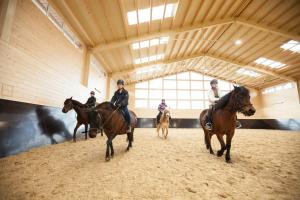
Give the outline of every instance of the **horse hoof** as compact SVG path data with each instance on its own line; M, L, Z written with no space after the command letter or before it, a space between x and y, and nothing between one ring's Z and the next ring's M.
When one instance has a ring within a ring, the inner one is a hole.
M214 155L214 152L212 151L210 151L210 154Z
M130 147L128 147L127 146L126 151L129 151L130 149Z
M217 154L218 157L220 157L224 154L220 151L218 151Z
M110 157L106 157L105 160L106 162L110 161Z
M226 163L232 163L232 162L230 158L228 160L226 157Z

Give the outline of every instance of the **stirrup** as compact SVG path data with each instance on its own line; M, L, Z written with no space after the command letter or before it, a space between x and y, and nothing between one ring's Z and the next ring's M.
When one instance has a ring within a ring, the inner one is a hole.
M238 120L236 123L236 128L238 129L242 127L242 125Z
M212 123L206 123L205 125L205 129L210 130L212 130Z

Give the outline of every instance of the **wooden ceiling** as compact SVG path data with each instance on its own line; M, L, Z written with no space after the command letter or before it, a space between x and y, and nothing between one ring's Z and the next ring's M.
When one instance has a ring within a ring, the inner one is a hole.
M183 71L195 71L215 77L259 89L288 81L293 81L300 78L300 54L280 48L281 45L290 40L300 41L300 0L294 0L83 0L49 0L49 2L62 16L77 36L85 44L113 78L122 78L129 84ZM134 25L128 25L127 12L161 5L165 6L170 3L178 3L176 16ZM159 45L141 49L132 49L132 43L169 35L169 42L164 45ZM253 61L260 57L265 57L286 64L283 68L275 69L260 65ZM134 64L136 59L156 54L164 54L164 58L158 62L153 61L142 64ZM252 77L235 72L241 67L262 74L258 77ZM161 66L155 70L148 73L139 73L140 68L152 67L156 64ZM235 45L235 40L241 40L243 44Z

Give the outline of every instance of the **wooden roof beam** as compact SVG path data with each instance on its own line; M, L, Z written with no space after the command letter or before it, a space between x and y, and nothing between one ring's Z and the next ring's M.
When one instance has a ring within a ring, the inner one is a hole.
M234 18L227 18L229 19L225 19L207 22L202 23L193 25L186 26L169 30L164 30L159 32L153 33L143 34L143 35L131 37L127 39L122 40L118 40L106 43L101 43L95 46L93 49L94 52L97 52L110 49L115 48L126 45L128 45L134 42L151 39L163 36L173 36L173 35L187 32L194 31L206 28L210 28L216 26L224 25L226 24L230 24L234 22Z
M236 18L235 21L235 23L243 25L260 30L268 32L292 39L300 41L300 35L298 33L290 32L280 29L276 28L266 25L259 23L255 23L257 22L247 20L240 18Z

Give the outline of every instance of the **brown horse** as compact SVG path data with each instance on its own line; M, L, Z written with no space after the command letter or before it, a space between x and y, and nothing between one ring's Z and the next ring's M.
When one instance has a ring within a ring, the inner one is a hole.
M254 114L256 110L251 103L250 100L249 90L244 87L237 87L235 86L233 91L230 92L221 98L218 102L214 107L214 111L212 116L213 122L213 126L211 131L205 129L205 117L208 109L202 111L200 115L200 122L204 131L205 140L206 148L209 149L210 153L214 155L211 145L211 139L212 135L216 134L222 148L216 153L218 157L222 156L225 150L227 150L225 157L227 162L231 162L230 154L231 144L232 139L234 135L236 124L236 116L237 112L241 112L246 116L250 116ZM224 135L226 135L226 146L223 139L223 138Z
M130 111L129 111L131 119L131 132L127 133L127 125L126 124L125 119L123 115L119 109L111 103L109 102L104 102L96 106L95 110L98 114L100 117L99 124L91 124L91 127L89 131L89 135L92 136L96 134L96 129L99 127L103 128L105 133L107 137L107 143L106 154L105 158L107 162L110 158L114 156L113 142L112 142L114 138L118 135L127 134L127 138L128 142L127 151L132 147L134 128L135 129L137 122L137 118L134 112Z
M86 105L81 103L78 101L72 99L72 97L70 98L65 100L63 109L62 110L63 113L66 113L71 110L74 109L77 114L77 123L74 129L73 136L73 141L76 142L76 133L78 128L82 125L86 126L85 127L85 139L87 139L88 128L88 124L90 124L88 114L88 112L92 112L90 111L89 111L87 106Z
M170 123L170 111L167 109L165 109L162 114L159 122L157 125L157 133L159 137L159 130L162 129L162 132L164 139L167 139L169 125Z

